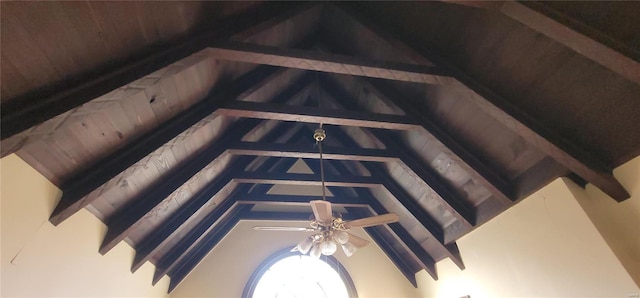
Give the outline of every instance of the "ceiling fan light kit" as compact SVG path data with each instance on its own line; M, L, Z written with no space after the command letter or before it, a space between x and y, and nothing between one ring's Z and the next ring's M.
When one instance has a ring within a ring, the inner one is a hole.
M294 247L291 251L297 251L303 254L309 254L311 257L318 258L322 255L333 255L340 246L347 257L352 256L358 248L368 245L369 241L347 232L350 228L361 227L367 227L396 222L399 220L398 215L393 213L359 219L348 222L343 221L342 217L338 214L334 215L332 211L331 203L326 200L325 191L325 184L322 149L322 143L326 137L326 133L321 124L319 128L314 131L313 139L318 143L320 162L320 169L322 193L322 200L314 200L310 201L314 217L310 222L311 228L289 227L253 227L257 230L278 231L314 231L314 234L305 238Z

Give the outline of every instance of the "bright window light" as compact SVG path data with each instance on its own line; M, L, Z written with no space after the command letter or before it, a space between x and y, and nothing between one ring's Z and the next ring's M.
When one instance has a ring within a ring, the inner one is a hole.
M315 297L349 298L348 290L344 282L338 273L332 266L321 260L315 259L305 255L293 255L282 259L271 266L260 278L253 293L253 298L276 298Z

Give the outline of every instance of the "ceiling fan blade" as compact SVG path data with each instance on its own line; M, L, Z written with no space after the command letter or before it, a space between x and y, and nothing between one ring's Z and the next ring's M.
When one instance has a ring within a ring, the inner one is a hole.
M274 226L254 226L253 228L254 230L271 231L314 231L316 230L312 228L302 227L294 227Z
M400 217L394 213L389 213L383 215L368 217L347 222L345 224L346 228L363 227L367 227L384 224L398 222Z
M349 239L348 241L358 248L366 246L370 242L367 240L350 233L348 233L349 235Z
M331 203L327 201L321 200L312 200L314 201L310 201L311 206L313 210L314 215L317 221L324 223L331 223L332 219L333 219L332 214L332 212Z

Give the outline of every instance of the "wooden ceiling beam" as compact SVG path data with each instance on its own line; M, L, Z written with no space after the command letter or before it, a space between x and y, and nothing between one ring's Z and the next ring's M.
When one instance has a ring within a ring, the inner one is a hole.
M3 105L0 118L1 140L5 139L29 128L70 110L98 97L169 65L203 49L213 41L230 39L245 40L275 25L318 5L317 3L307 3L302 5L288 6L283 10L283 5L273 4L265 5L238 16L233 17L223 21L213 30L188 36L165 46L155 47L155 51L149 51L130 58L128 62L118 65L80 82L72 87L53 94L35 94L30 98L19 99L15 102L23 103L29 101L29 105L19 104Z
M628 46L606 34L570 16L558 11L541 1L506 1L498 7L499 11L517 21L534 30L539 32L595 62L610 70L635 83L640 85L640 52Z
M169 273L171 280L169 288L170 293L206 255L219 244L223 237L241 220L289 220L308 221L311 213L297 212L256 212L250 211L252 205L245 205L243 206L237 205L224 220L210 229L208 233L180 263L173 268ZM350 220L354 220L353 215L349 214L343 219ZM349 208L357 211L365 208L357 208L353 207Z
M447 209L462 223L469 227L475 226L477 221L473 207L468 205L463 197L459 194L441 178L439 174L432 169L424 165L420 158L413 153L411 149L403 145L401 140L394 138L383 131L371 130L372 134L376 138L390 151L396 153L402 163L428 185L434 192L438 194L435 200L439 201ZM473 169L478 168L491 177L498 177L495 173L482 163L452 138L434 125L425 117L421 113L417 113L414 108L404 107L408 116L416 119L426 131L434 136L438 141L448 143L443 145L456 153L464 153L463 163L477 166L469 168ZM355 102L347 92L336 84L325 78L322 81L323 89L332 97L341 99L340 103L334 101L336 104L341 105L349 109L355 109L359 108ZM512 202L503 193L493 187L489 190L494 190L498 196L504 199L507 204ZM493 186L485 177L476 172L480 179L478 180L487 180L487 183ZM496 183L507 184L502 179L498 180L495 178ZM339 130L335 133L344 134L344 131ZM356 144L346 145L350 148ZM346 135L341 139L348 139ZM431 133L435 130L436 134Z
M131 271L134 272L138 269L156 253L162 247L166 244L167 240L177 235L183 230L182 228L186 223L199 215L207 204L219 191L228 186L231 180L230 171L225 171L209 183L205 188L194 195L185 206L181 207L177 212L155 229L137 245L136 253L132 264ZM214 209L213 213L218 214L217 212L228 209L233 205L234 201L226 198ZM248 157L243 160L239 160L230 166L234 167L240 167L249 163L251 159ZM215 217L218 215L211 215Z
M277 70L269 67L257 69L242 77L222 90L211 94L208 98L202 101L146 134L133 141L122 148L103 158L90 167L75 174L61 185L63 194L49 220L52 224L57 225L89 204L99 196L86 197L93 191L104 184L177 136L186 131L195 124L202 120L216 110L219 104L237 98L240 94L266 83Z
M238 196L237 204L266 205L310 206L309 202L313 200L322 200L322 196L282 195L267 194L253 193L246 193ZM345 207L367 207L369 203L366 199L358 197L351 197L335 196L325 198L334 205Z
M418 261L421 266L434 280L438 280L437 271L435 265L435 261L431 256L409 233L400 223L392 223L387 225L396 236L400 242L411 255ZM368 197L372 199L367 201L369 201L369 205L376 214L372 215L377 215L389 213L387 209L379 202L375 199L373 194L367 189L357 189L356 191L360 197Z
M418 125L409 120L403 116L384 114L365 113L353 111L332 109L326 109L311 107L276 105L268 103L261 103L234 101L218 109L215 113L227 116L266 119L284 121L291 121L313 123L320 123L349 126L377 128L399 130L409 130L418 128Z
M204 206L207 206L218 192L228 186L232 178L232 169L243 169L247 167L254 158L247 156L243 156L232 162L223 173L221 173L193 196L188 202L168 219L164 221L146 237L138 243L131 271L134 272L140 267L170 239L182 231L185 224L199 215L203 210ZM287 128L285 125L281 124L274 128L262 138L266 141L272 141L282 135ZM273 165L269 162L265 162L257 168L260 171L267 170ZM245 185L236 187L241 190L249 187ZM223 203L229 200L225 199Z
M430 49L422 46L415 50L400 40L401 33L395 32L391 34L364 16L360 12L343 5L339 5L342 10L368 30L376 34L391 44L396 45L402 45L397 49L407 52L410 57L423 57L424 61L428 61L452 74L457 81L454 85L458 90L459 95L472 102L508 128L515 132L525 140L553 158L565 167L591 183L616 200L621 201L628 199L630 195L613 175L611 167L584 148L579 147L549 128L540 123L521 109L515 106L508 100L482 84L473 77L455 66Z
M223 221L218 224L213 225L212 227L197 245L191 250L189 254L183 256L186 257L178 262L176 266L171 269L167 274L171 277L168 292L171 293L182 281L188 274L207 254L215 246L223 239L240 220L239 216L243 211L248 210L253 207L250 205L238 205L230 211L228 215L226 215Z
M459 255L458 255L447 246L444 241L444 231L435 221L429 213L425 211L423 207L404 190L393 178L388 175L384 169L379 165L374 164L370 162L362 162L371 173L373 175L383 180L383 185L386 190L401 203L406 210L423 226L428 233L429 238L433 238L445 253L460 269L464 269L463 263Z
M435 261L432 257L408 232L400 223L393 223L386 225L402 246L412 255L422 268L426 270L436 281L437 279L437 273L435 265ZM370 189L362 188L353 188L358 197L366 200L370 209L379 215L389 213L389 211L375 198ZM334 161L328 161L326 166L335 168L338 172L347 173L350 171L342 164ZM333 188L329 189L335 194L336 194ZM340 197L347 197L349 196L343 195Z
M241 121L225 132L223 136L211 142L209 146L200 153L173 169L166 175L159 179L151 186L147 190L142 192L133 199L134 205L124 209L117 213L107 220L108 230L102 243L99 250L102 255L106 253L129 234L144 217L150 211L209 164L218 158L222 156L226 149L226 144L240 139L253 128L260 123L254 119L243 119L253 121Z
M310 217L312 216L312 212L286 212L264 211L253 211L247 212L241 215L241 220L254 220L277 221L309 221ZM343 219L349 220L358 219L353 214L343 214Z
M206 236L208 232L215 228L216 225L220 225L229 222L230 216L233 212L237 212L239 206L236 202L236 195L239 190L237 190L217 206L190 230L187 233L183 238L163 255L155 264L155 270L152 282L153 286L165 275L171 270L178 265L180 261L187 257L187 252L193 251ZM251 208L252 206L245 205L243 208Z
M448 84L453 82L446 72L434 67L421 65L372 60L365 58L344 56L321 52L288 48L286 49L275 47L237 42L220 42L212 44L207 52L218 59L301 69L384 79L432 84Z
M437 281L437 274L435 268L435 261L405 229L397 223L387 225L391 229L394 236L409 252L420 264L420 266L424 269ZM375 198L368 188L353 188L358 198L366 202L368 208L372 209L379 214L389 213ZM328 199L333 203L336 198L341 199L346 198L350 201L353 197L344 193L345 188L327 187L335 196ZM343 173L349 173L348 169L343 164L333 161L325 161L325 169L332 168L338 172ZM305 161L310 168L315 172L319 171L319 160L311 160ZM402 272L404 268L397 268ZM393 257L389 255L390 260Z
M442 178L438 172L431 168L426 166L422 160L414 154L410 148L402 145L402 141L382 131L372 131L373 135L385 145L385 147L394 152L398 152L400 159L405 166L413 172L430 188L438 195L434 199L439 202L446 209L459 221L468 228L476 226L477 222L474 208L466 202L465 198L461 195Z
M424 130L452 153L451 157L455 159L457 163L464 167L473 178L485 187L496 198L505 206L511 206L515 198L513 188L511 184L493 169L464 146L453 136L446 132L430 119L422 112L405 99L398 96L398 92L390 87L375 83L370 81L363 82L371 91L393 103L406 113L408 117L419 123ZM402 152L410 152L410 150L406 150Z
M317 147L313 144L289 144L267 143L245 142L236 142L228 146L227 152L234 155L268 156L275 157L300 158L319 159L319 153ZM323 145L323 158L331 160L353 160L383 162L393 162L398 161L397 152L390 150L347 147L335 147ZM313 135L310 132L309 136Z
M414 267L409 262L393 245L389 240L391 233L381 226L366 227L364 229L380 248L389 258L410 283L417 289L417 284ZM349 207L347 210L356 214L360 217L374 216L371 212L360 210L351 210Z
M319 174L308 174L286 173L275 174L271 173L244 172L234 173L233 181L239 183L273 184L288 185L304 185L317 186L321 185L320 176ZM381 184L380 180L374 177L366 176L340 175L325 175L325 185L329 186L348 187L369 187L367 188L377 187Z

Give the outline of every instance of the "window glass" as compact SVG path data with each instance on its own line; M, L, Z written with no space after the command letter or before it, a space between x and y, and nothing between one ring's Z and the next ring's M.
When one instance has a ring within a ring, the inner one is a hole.
M289 255L279 260L268 268L259 278L251 297L256 298L268 298L321 297L342 298L340 297L348 298L350 293L341 276L333 267L323 260L315 259L305 255Z

